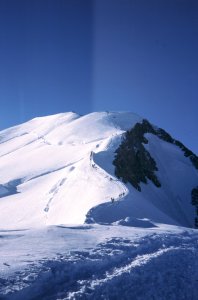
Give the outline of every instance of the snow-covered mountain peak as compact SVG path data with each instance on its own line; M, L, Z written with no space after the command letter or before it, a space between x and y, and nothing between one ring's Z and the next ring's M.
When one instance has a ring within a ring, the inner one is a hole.
M190 226L194 225L195 210L191 203L191 191L198 183L198 173L189 157L185 157L182 149L163 131L159 131L142 118L135 114L127 112L97 112L82 116L70 112L44 117L35 118L23 124L1 131L0 136L0 226L8 228L56 224L70 224L88 222L100 222L111 223L128 218L131 220L148 218L153 222L157 222ZM125 131L128 131L129 143L124 142ZM129 149L125 153L117 149ZM136 185L141 188L141 192L136 189ZM117 169L121 165L121 174ZM143 223L138 220L136 224ZM119 155L116 161L114 157ZM122 176L123 172L128 176Z
M101 135L107 136L110 134L119 130L124 131L132 127L137 122L141 120L142 118L135 114L127 112L96 112L81 116L73 112L69 112L67 113L62 113L49 116L41 117L37 117L20 125L9 128L0 132L0 139L1 143L7 141L12 138L19 137L26 134L36 134L39 136L45 136L50 134L53 137L61 138L63 139L69 135L77 136L80 140L84 136L86 140L90 136L96 137L98 134Z

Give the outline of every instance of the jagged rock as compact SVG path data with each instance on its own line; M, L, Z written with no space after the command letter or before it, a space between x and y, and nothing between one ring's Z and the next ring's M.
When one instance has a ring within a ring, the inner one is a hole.
M141 123L137 123L131 130L126 132L125 138L119 147L116 151L116 155L113 163L115 166L115 175L119 178L121 178L125 183L130 182L137 190L141 191L140 182L147 183L148 178L158 187L162 186L161 185L155 173L158 169L155 160L151 157L150 153L146 150L143 144L148 143L147 139L143 135L148 132L155 133L155 132L152 126L146 119Z
M158 179L155 173L158 169L155 160L151 156L149 152L145 149L144 144L148 144L148 141L144 135L144 134L149 133L153 134L157 136L161 139L169 143L174 144L180 148L184 152L184 156L189 157L189 158L196 169L198 169L198 157L190 150L186 147L179 141L172 138L164 129L158 128L154 128L148 121L144 119L142 123L138 123L130 130L126 132L125 137L119 147L115 152L116 154L113 163L115 166L115 174L117 177L122 179L124 183L130 182L137 190L141 191L140 182L147 183L148 179L152 181L157 187L161 187L161 184ZM197 216L198 216L198 187L192 190L192 203L196 208L196 212ZM195 227L198 227L198 217L196 217L195 220Z

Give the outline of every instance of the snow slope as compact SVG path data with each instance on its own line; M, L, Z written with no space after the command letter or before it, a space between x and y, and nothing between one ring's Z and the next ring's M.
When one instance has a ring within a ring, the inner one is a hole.
M36 118L18 126L0 132L0 229L25 228L45 225L68 224L83 224L87 219L87 222L109 223L123 221L128 217L134 224L139 222L146 225L147 221L192 227L194 222L194 208L191 204L191 190L198 184L198 173L190 161L177 146L168 143L151 134L147 136L149 142L147 146L149 152L155 158L159 170L157 173L162 185L160 189L151 184L141 184L142 189L141 193L128 184L124 184L115 177L113 164L114 152L121 142L123 134L134 126L137 122L141 122L142 118L132 113L124 112L99 112L82 116L72 113L66 113L45 117ZM110 203L112 198L116 199L114 203Z
M198 260L198 247L197 230L186 228L193 226L195 213L191 201L191 190L198 184L198 172L179 147L164 141L152 134L145 134L149 144L144 145L156 162L158 168L157 175L162 185L159 189L151 182L141 185L141 193L129 184L125 184L115 177L113 163L115 151L122 142L124 133L138 122L142 122L142 118L132 113L120 112L102 112L81 116L72 112L34 119L28 122L0 132L0 300L25 300L108 299L161 300L170 299L197 300Z

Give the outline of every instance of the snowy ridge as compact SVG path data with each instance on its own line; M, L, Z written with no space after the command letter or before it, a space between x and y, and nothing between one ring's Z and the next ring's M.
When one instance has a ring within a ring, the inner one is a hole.
M17 187L18 193L8 197L4 197L0 204L4 217L1 218L1 227L16 227L31 226L49 224L72 223L83 223L87 213L93 206L109 200L122 192L123 188L123 184L115 180L109 185L108 175L98 166L94 169L90 160L90 156L93 151L97 152L107 148L110 139L123 132L123 129L129 128L141 118L131 113L93 113L89 115L81 117L72 113L68 113L47 117L43 117L34 119L26 123L4 131L0 133L0 146L1 174L0 179L2 183L2 187L16 179L22 181ZM5 212L12 217L9 219L5 217ZM17 202L17 210L15 205Z
M45 117L36 118L18 126L0 132L0 228L19 228L61 224L83 224L85 220L89 222L110 223L129 218L139 221L145 219L149 219L153 222L180 225L192 227L194 223L195 208L191 205L191 191L198 183L198 173L190 161L177 146L169 144L150 134L146 137L149 141L147 148L157 163L158 169L157 175L163 187L157 188L151 183L141 184L142 190L141 194L129 184L125 184L115 177L113 162L115 151L121 143L124 133L138 122L142 122L142 118L132 113L124 112L100 112L81 116L74 113L66 113Z
M197 230L188 228L194 225L195 210L191 203L191 191L198 183L198 172L189 157L185 157L183 151L175 145L167 142L150 133L144 135L149 142L144 145L156 163L158 170L156 174L162 187L155 186L152 181L141 183L141 192L128 183L124 183L115 176L115 167L113 163L115 152L122 143L126 130L130 130L138 123L143 123L143 119L135 114L123 112L101 112L82 116L72 113L68 113L34 119L18 126L0 132L0 300L33 300L37 299L50 300L99 299L117 300L124 299L145 300L177 300L197 300L198 260L198 247Z

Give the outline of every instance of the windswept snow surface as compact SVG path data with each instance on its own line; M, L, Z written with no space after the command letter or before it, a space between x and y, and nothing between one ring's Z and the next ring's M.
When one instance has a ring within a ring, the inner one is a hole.
M145 146L157 163L158 168L157 175L163 187L157 188L151 182L141 185L141 193L128 184L123 183L115 177L112 161L125 132L137 123L142 121L141 117L131 113L100 112L82 116L72 113L67 113L46 117L37 118L18 126L0 132L0 300L13 300L103 299L164 300L197 300L198 256L197 231L180 226L193 227L195 213L191 201L191 190L198 184L198 173L190 161L179 148L161 140L152 134L146 136L149 142Z
M41 299L45 300L70 299L107 299L118 300L122 299L173 300L197 300L198 262L198 251L197 234L195 230L167 225L150 228L137 228L125 226L83 225L79 226L52 226L39 229L30 229L14 231L0 230L0 300L26 300Z
M5 194L4 186L11 181L17 192L12 195L1 198L0 205L0 224L1 228L12 228L28 226L35 226L65 223L83 223L89 210L98 204L110 201L110 197L115 197L126 189L121 182L114 181L109 184L109 175L102 169L98 167L93 167L92 151L99 152L107 148L113 139L119 137L127 129L133 126L136 122L142 119L136 115L131 113L94 113L81 117L73 113L68 113L45 117L37 118L18 126L0 132L0 196Z
M0 132L0 227L7 229L63 224L82 224L86 222L110 223L119 221L128 217L138 219L148 218L155 222L192 227L194 222L195 209L191 204L191 189L197 185L198 179L198 173L193 166L190 160L186 158L180 148L163 141L151 134L147 137L149 141L148 150L157 162L158 170L157 175L163 187L158 189L151 183L141 185L142 191L141 193L128 184L126 185L116 178L114 174L114 167L112 163L116 150L121 142L123 135L127 129L131 129L137 122L141 122L142 118L132 113L124 112L99 112L82 116L72 113L66 113L45 117L36 118L18 126ZM110 202L113 197L115 205Z

